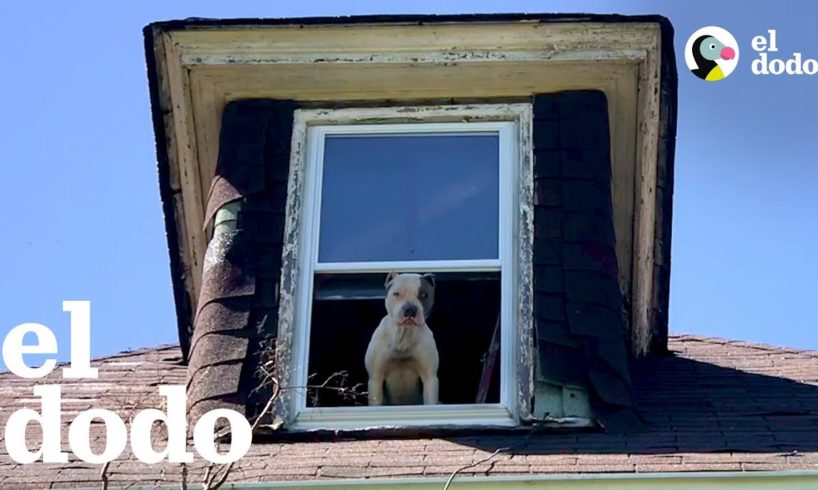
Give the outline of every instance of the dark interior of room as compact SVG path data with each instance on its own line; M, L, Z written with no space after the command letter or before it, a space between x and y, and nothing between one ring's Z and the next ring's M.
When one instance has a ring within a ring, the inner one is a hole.
M308 407L365 406L368 375L364 365L365 353L372 334L386 313L384 302L384 274L324 274L316 275L310 336ZM435 302L427 322L434 335L440 359L438 374L440 384L439 397L441 404L474 404L483 370L483 360L489 349L500 309L500 272L471 272L467 273L436 273ZM485 403L499 403L500 357L498 353ZM335 373L347 373L346 378ZM343 387L354 392L337 389ZM325 383L325 388L316 387Z

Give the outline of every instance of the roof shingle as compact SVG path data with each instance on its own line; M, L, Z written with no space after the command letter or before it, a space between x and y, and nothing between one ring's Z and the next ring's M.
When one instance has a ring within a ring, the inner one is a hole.
M771 470L818 470L818 352L687 335L671 337L671 355L647 357L635 365L634 385L640 413L648 423L642 432L623 435L596 433L543 432L532 435L520 446L521 434L476 434L436 438L350 440L341 438L311 442L257 442L231 472L229 482L251 482L312 479L447 476L467 464L476 463L501 447L517 444L518 448L460 472L464 475L506 475L562 473L748 471ZM26 406L39 408L31 388L37 383L57 382L63 385L64 443L68 424L77 412L92 407L116 410L125 421L141 408L162 407L157 385L185 383L185 372L177 346L161 346L94 360L101 377L91 382L59 379L59 369L43 380L31 381L0 372L0 427L13 411ZM0 488L42 488L95 487L100 484L100 467L79 461L72 454L68 464L15 464L0 443ZM174 483L181 481L181 467L169 464L144 465L127 452L109 466L107 473L112 485ZM201 482L208 463L199 458L188 468L189 482ZM100 426L92 429L95 448L105 442Z

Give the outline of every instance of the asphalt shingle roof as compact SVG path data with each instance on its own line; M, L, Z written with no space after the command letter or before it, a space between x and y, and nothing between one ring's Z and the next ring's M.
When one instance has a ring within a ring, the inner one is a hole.
M523 434L486 434L433 438L349 440L323 440L316 442L257 442L232 471L228 481L236 483L283 480L447 476L460 467L481 460L500 447L518 444L517 448L459 473L463 475L492 475L564 473L747 471L772 470L818 470L818 352L693 336L673 336L669 344L672 355L649 357L636 363L634 383L639 410L647 423L644 431L625 435L598 433L538 432L519 445ZM43 380L28 380L0 372L0 426L4 427L10 413L22 407L39 408L32 390L34 383L58 383L62 384L63 442L67 451L67 425L79 411L94 407L116 410L125 421L141 408L162 408L157 385L185 383L185 367L181 365L178 346L161 346L97 359L100 377L93 382L60 380L58 370ZM86 464L71 455L67 464L15 464L0 443L0 489L99 487L101 466ZM109 466L107 473L111 485L178 483L182 475L180 466L168 464L146 465L125 454ZM188 482L201 483L208 463L198 458L188 469ZM105 437L101 426L94 424L92 446L101 449ZM40 441L39 430L29 430L32 441Z

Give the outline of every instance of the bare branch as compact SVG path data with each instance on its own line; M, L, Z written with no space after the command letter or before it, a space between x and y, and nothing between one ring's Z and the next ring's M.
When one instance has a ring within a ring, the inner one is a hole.
M187 480L188 476L188 471L187 466L185 463L181 463L181 490L188 490Z
M224 465L215 472L211 476L205 483L202 490L215 490L221 487L225 483L233 468L233 463L231 463ZM218 481L214 481L221 471L221 477Z
M448 490L450 486L456 475L465 470L479 465L488 461L492 459L501 453L507 451L511 450L511 447L502 447L497 449L492 453L488 456L476 462L461 467L457 469L451 474L443 488L443 490Z
M452 472L452 473L445 484L442 490L448 490L456 476L461 472L467 469L478 466L493 459L502 453L514 450L522 447L526 445L533 434L543 427L541 425L534 425L523 439L519 442L510 446L503 447L496 449L493 453L478 461L461 467Z
M296 387L282 386L275 364L276 341L275 337L268 337L260 342L261 354L256 374L260 379L259 385L252 391L255 393L265 388L272 387L272 391L263 409L259 412L251 426L251 433L255 433L266 415L271 412L276 401L284 390L293 389L301 389L314 390L317 403L317 391L322 390L334 391L348 400L354 400L358 397L367 397L367 392L362 390L363 383L359 383L351 387L346 386L349 375L348 371L341 371L334 373L321 383L316 385L308 384L302 387ZM214 464L209 465L204 476L203 490L216 490L225 484L234 467L234 462L218 467ZM183 490L186 489L184 481L187 472L183 472ZM224 434L217 434L215 439L220 439ZM308 378L314 378L314 374Z
M107 472L110 465L110 460L102 466L100 473L100 478L102 483L101 488L103 490L108 490L109 478Z
M212 464L207 467L203 480L203 488L207 488L206 487L211 479L211 475L212 471L215 467L215 466L216 465Z
M205 478L205 482L203 486L203 490L215 490L221 487L226 481L234 466L233 462L223 466L214 473L211 472L215 465L211 465L208 469ZM254 422L251 427L251 433L254 433L258 428L265 414L272 409L273 405L280 394L281 390L280 385L274 377L271 382L273 386L273 392L262 411L258 414ZM221 476L217 481L216 479L221 472Z

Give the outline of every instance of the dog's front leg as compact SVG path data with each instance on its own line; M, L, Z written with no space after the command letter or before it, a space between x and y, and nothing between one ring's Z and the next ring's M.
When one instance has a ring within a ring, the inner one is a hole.
M421 377L423 388L423 403L426 405L433 405L438 404L439 382L438 377L432 373L427 373L426 375Z
M383 405L384 397L384 379L381 377L370 377L368 384L368 404L371 406L378 406Z

